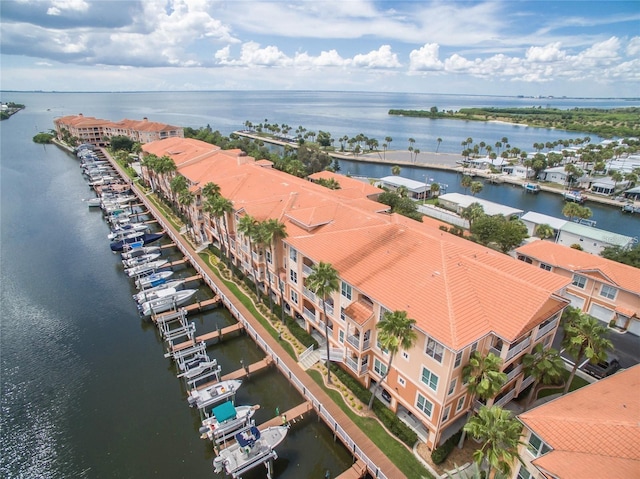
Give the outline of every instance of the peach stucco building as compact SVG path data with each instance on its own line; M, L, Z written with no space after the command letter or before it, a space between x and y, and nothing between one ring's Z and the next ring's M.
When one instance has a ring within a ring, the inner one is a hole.
M570 280L565 293L573 306L606 323L613 322L620 331L627 331L640 336L640 269L548 241L539 240L515 249L518 258L535 266L555 273Z
M374 200L383 191L367 183L325 172L320 176L336 178L342 188L333 190L273 169L270 161L256 161L239 151L225 151L197 140L173 138L143 145L143 153L174 158L178 174L184 175L195 198L187 213L197 242L209 242L230 253L232 261L250 277L256 277L263 291L270 294L314 336L323 336L327 322L332 358L366 386L382 378L390 357L378 346L376 325L385 311L403 310L416 321L417 342L412 349L398 352L384 385L391 398L389 407L419 423L418 434L432 449L462 426L465 414L472 405L460 374L472 351L493 352L503 358L503 368L509 379L494 402L505 405L533 381L522 374L522 357L538 343L550 345L567 302L561 295L569 280L445 232L434 222L421 223L389 212L389 207ZM276 219L286 226L287 237L261 249L237 230L237 223L246 214L260 221ZM307 288L307 277L319 261L330 263L340 274L340 288L325 302L327 317L323 312L323 301ZM220 220L202 212L202 188L210 181L219 186L221 195L233 203L233 211ZM143 167L143 176L170 197L169 180Z
M81 142L99 146L106 146L108 139L117 136L127 136L135 142L143 144L171 137L184 138L183 128L150 121L146 118L139 120L130 120L126 119L116 122L89 117L80 114L55 118L54 123L58 138L62 138L63 130L67 130L71 136L78 138Z

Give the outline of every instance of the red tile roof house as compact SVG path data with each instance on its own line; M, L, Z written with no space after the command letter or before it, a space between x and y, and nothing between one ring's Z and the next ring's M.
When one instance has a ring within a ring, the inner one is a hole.
M73 137L79 138L81 142L99 146L106 146L110 137L117 136L126 136L137 142L143 144L171 137L184 138L183 128L150 121L146 118L142 120L129 120L125 119L118 122L113 122L92 117L86 117L82 114L55 118L54 123L58 138L63 139L63 130L67 130Z
M640 478L640 364L625 370L537 407L518 416L524 426L523 443L519 452L524 464L515 467L513 478L526 479L560 478L567 479L601 478L614 479Z
M417 343L409 350L399 351L383 386L391 396L390 407L402 417L411 416L423 441L432 449L460 429L472 404L460 374L472 351L493 351L504 359L503 368L510 379L493 402L504 405L531 384L533 378L523 378L521 358L538 343L550 346L567 300L560 296L569 280L440 230L434 222L421 223L389 212L389 207L373 200L381 190L348 177L333 175L342 188L333 190L273 169L270 161L256 161L239 151L225 151L197 140L173 138L143 145L143 153L174 158L178 173L186 177L196 200L190 205L189 217L201 240L219 246L223 242L234 263L252 277L256 275L263 291L273 295L291 315L297 313L307 331L323 336L327 321L332 358L366 386L382 378L390 356L378 347L376 325L386 311L404 311L416 321ZM285 225L288 237L262 250L237 230L238 221L247 214L259 221L276 219ZM326 300L327 318L323 314L322 300L307 288L307 279L313 265L321 261L329 263L339 272L340 288ZM233 211L220 222L202 211L202 189L209 181L219 185L222 196L233 203ZM157 183L169 199L171 177ZM144 167L141 172L147 181L153 173Z
M570 300L572 305L608 324L612 321L618 331L627 331L640 336L640 269L548 241L538 240L515 249L518 258L537 267L550 271L571 280L563 295Z

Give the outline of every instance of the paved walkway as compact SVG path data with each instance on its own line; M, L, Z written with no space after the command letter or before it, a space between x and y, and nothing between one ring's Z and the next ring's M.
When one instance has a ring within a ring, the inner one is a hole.
M318 400L320 404L314 404L314 409L324 408L334 418L336 422L348 435L362 452L378 467L379 471L370 471L374 477L385 477L389 479L400 479L406 477L357 425L338 407L324 390L309 376L285 350L278 340L274 339L264 327L255 319L251 313L233 294L221 281L213 281L220 291L255 330L263 342L267 344L283 364L294 373L308 391ZM179 239L181 249L188 251L200 268L208 272L212 280L218 279L206 262L202 260L191 245L181 237L179 231L163 220L163 216L147 198L141 188L133 183L132 188L152 212L166 230L170 230L173 238ZM126 173L104 152L119 171L123 178L127 178Z

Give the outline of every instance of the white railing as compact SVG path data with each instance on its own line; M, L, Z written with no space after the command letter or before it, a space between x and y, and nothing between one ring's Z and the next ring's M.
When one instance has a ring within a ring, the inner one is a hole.
M322 309L323 305L326 309L326 312L328 316L333 316L334 312L334 308L333 304L320 300L320 306Z
M307 276L311 274L312 272L312 268L309 266L305 264L303 264L302 267L302 273Z
M315 322L316 320L316 318L315 313L305 307L303 309L303 315L310 320Z
M314 345L311 345L304 351L299 355L298 360L300 362L302 361L313 352L314 348Z
M506 359L507 361L514 357L522 351L529 346L531 341L529 337L518 344L508 350Z
M511 381L512 380L521 372L523 367L522 364L520 364L507 374L507 382Z
M501 351L494 347L490 347L492 348L489 348L489 352L499 357L501 357Z
M348 342L359 350L360 348L360 337L358 336L349 335L348 334L347 339Z
M523 390L531 384L533 383L535 378L532 376L528 376L530 377L525 378L522 383L520 387L520 390Z
M310 299L315 303L316 301L316 295L310 290L305 287L303 287L303 295Z
M494 406L502 406L506 404L510 401L512 400L515 395L515 389L513 389L498 401L494 402Z
M273 358L277 367L301 394L304 398L310 402L317 413L349 450L353 456L362 461L375 479L389 479L369 457L359 447L331 414L326 409L320 401L312 394L295 374L278 356L274 350L259 335L252 325L218 287L207 272L191 254L184 244L179 236L175 235L162 217L156 218L169 237L189 260L194 269L201 275L204 281L221 300L230 313L242 324L246 332L265 353ZM144 195L140 195L141 201L152 211L154 207ZM342 356L338 360L342 360Z
M336 348L330 347L329 356L330 361L343 363L345 360L344 355L345 351L341 348ZM327 359L326 347L319 347L320 357L323 361Z
M539 339L546 334L552 330L556 327L558 323L558 319L556 319L550 323L539 330L536 336L536 340Z

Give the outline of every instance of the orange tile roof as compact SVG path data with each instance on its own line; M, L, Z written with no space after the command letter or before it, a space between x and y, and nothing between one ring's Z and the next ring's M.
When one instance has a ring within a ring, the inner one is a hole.
M362 325L366 322L373 317L373 311L371 307L367 304L361 301L355 301L345 308L344 313L357 323L357 324Z
M548 264L579 273L596 277L610 284L635 293L640 294L640 269L562 245L547 241L538 240L517 248L517 252Z
M277 218L285 224L288 235L285 242L315 262L324 261L332 264L339 272L341 278L389 310L405 310L417 323L417 327L450 348L459 350L493 331L507 341L515 340L522 332L545 319L543 313L563 307L567 301L554 297L570 280L548 272L440 230L432 222L420 223L395 214L381 213L387 207L362 197L356 199L340 197L336 191L258 164L223 154L211 154L203 161L182 163L178 171L192 181L203 185L209 181L219 184L222 196L232 201L235 211L243 210L257 219ZM157 151L156 143L168 142L176 152L185 139L173 138L145 145L145 151Z
M533 464L542 470L564 479L591 477L618 477L623 478L640 477L640 373L640 364L580 389L519 415L520 420L554 450L534 460Z

